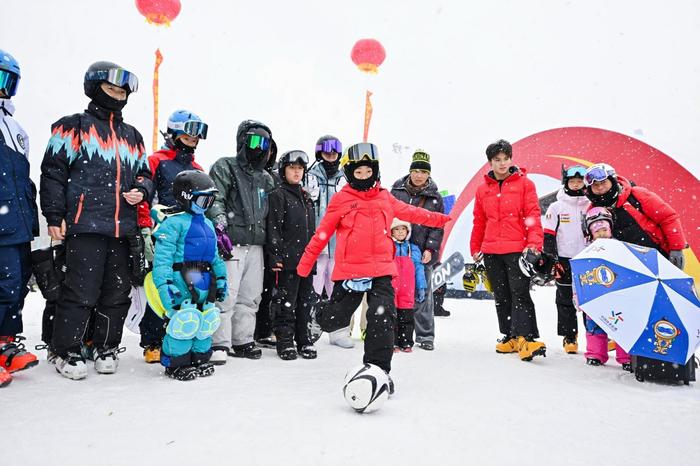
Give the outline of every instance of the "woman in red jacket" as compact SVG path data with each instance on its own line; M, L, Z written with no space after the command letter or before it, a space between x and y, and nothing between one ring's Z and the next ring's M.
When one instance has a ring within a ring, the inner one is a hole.
M521 360L530 361L534 356L545 355L545 343L533 340L539 337L534 304L530 296L530 279L521 272L518 264L521 254L529 249L539 254L543 244L543 234L540 218L541 214L534 183L526 177L526 171L512 164L512 146L504 139L487 146L486 153L492 169L485 177L485 183L479 186L476 194L470 247L474 262L484 261L488 277L493 288L500 331L503 335L496 346L497 353L519 353Z
M348 148L340 163L348 182L331 200L326 212L300 260L297 271L300 276L305 277L309 275L317 258L332 236L336 233L335 265L331 278L335 282L330 300L321 304L316 314L316 319L323 331L331 332L348 326L352 315L362 301L363 295L367 292L368 308L367 317L368 321L363 362L377 365L388 373L391 369L396 311L394 301L394 291L391 280L397 273L394 257L394 244L390 234L393 217L415 224L422 224L433 227L441 227L450 220L449 216L409 205L398 200L380 186L378 154L376 146L368 143L359 143Z

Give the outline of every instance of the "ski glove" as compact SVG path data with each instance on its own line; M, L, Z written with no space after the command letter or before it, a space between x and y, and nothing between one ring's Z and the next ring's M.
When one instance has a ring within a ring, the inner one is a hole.
M145 227L141 229L141 234L144 240L144 254L146 261L150 264L152 264L154 259L155 248L154 244L152 240L152 231L150 227Z
M221 256L224 260L229 260L233 257L232 253L233 245L226 231L226 224L217 223L215 230L217 239L217 243L218 251Z
M168 311L172 311L175 306L182 298L182 294L179 289L172 284L165 284L158 288L159 295L164 308Z
M425 301L426 297L426 290L422 288L420 289L418 289L418 294L417 299L416 299L418 303L422 303Z
M684 269L685 262L685 258L682 250L672 250L669 254L669 260L673 265L682 270Z
M218 278L216 281L217 288L216 289L216 301L221 302L225 300L228 295L228 291L227 282L226 278Z
M360 292L364 292L372 288L372 277L362 278L350 279L343 281L342 285L345 289L349 291Z

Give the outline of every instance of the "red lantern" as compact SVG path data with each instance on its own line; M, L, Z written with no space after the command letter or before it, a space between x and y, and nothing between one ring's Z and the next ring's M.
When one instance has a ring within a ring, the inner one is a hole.
M372 39L361 39L355 43L352 49L351 54L352 61L356 64L361 71L369 73L377 73L378 67L382 64L386 57L386 53L384 48L379 41Z
M179 15L181 8L181 4L180 0L136 0L135 2L138 10L147 20L150 23L158 25L168 25Z

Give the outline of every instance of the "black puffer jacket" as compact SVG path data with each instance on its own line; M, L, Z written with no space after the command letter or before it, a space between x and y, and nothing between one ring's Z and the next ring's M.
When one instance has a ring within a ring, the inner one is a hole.
M268 265L273 266L277 263L283 263L283 270L295 270L306 246L315 233L315 216L313 202L308 194L302 189L301 185L292 185L283 182L279 187L270 193L269 197L270 211L267 218L267 233L268 237L266 248Z
M391 194L399 200L414 206L418 206L430 211L444 213L444 205L442 196L439 194L437 186L431 178L428 179L427 184L423 189L419 190L408 185L410 177L410 175L406 175L395 182L391 190ZM418 246L422 252L429 249L433 254L430 264L436 263L438 258L436 252L440 251L444 232L443 228L434 228L416 224L412 224L411 229L411 242Z
M93 233L121 238L137 229L136 206L129 205L121 194L135 188L143 192L145 200L151 200L153 193L153 186L142 136L134 127L123 122L121 112L112 112L104 109L91 102L85 112L64 117L52 125L52 134L41 165L40 196L41 209L49 226L60 226L63 219L67 222L67 234Z

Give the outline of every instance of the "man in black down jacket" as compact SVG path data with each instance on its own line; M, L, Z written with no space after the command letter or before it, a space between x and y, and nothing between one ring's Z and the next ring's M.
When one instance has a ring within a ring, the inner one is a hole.
M96 62L85 73L84 89L91 102L85 112L64 117L52 125L52 134L42 162L40 187L41 207L52 240L66 240L66 275L56 312L52 345L56 355L56 369L62 376L78 380L86 377L87 370L80 346L84 334L91 333L95 355L95 368L98 373L114 373L117 367L123 324L130 306L131 275L130 242L128 238L140 235L136 220L136 205L144 199L151 200L153 187L142 136L136 129L123 121L121 111L127 102L129 94L137 90L138 82L133 74L111 62ZM93 329L88 327L94 309Z
M432 282L431 278L434 266L437 261L444 231L442 228L434 228L416 224L412 224L410 241L421 249L427 284L426 299L419 304L416 300L415 321L416 342L423 350L434 350L434 344L435 328L434 324ZM424 208L431 211L444 213L443 200L435 183L430 176L431 167L429 154L421 150L416 150L413 155L409 174L396 181L392 187L391 192L397 199L412 205Z

